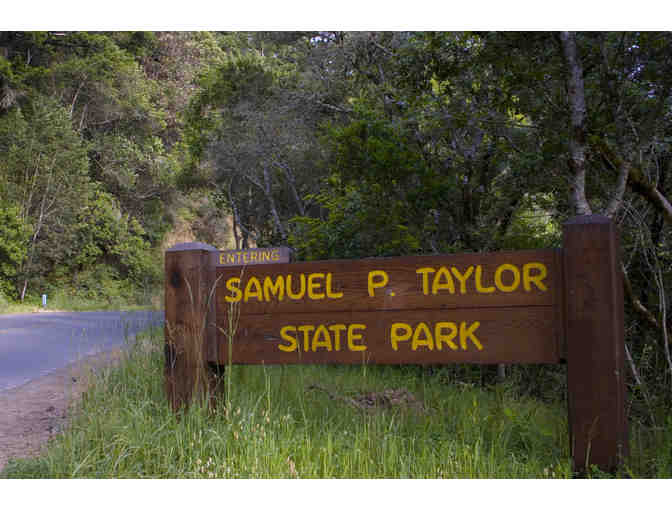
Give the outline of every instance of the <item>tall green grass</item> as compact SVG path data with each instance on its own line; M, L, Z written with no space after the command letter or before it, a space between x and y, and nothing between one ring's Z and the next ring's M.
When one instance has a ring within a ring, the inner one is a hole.
M410 367L286 366L234 366L226 370L232 392L213 409L197 401L184 412L173 414L163 392L163 338L157 331L139 338L129 349L125 362L100 374L74 410L71 425L51 442L46 453L38 459L11 461L1 476L10 478L363 478L564 478L572 476L568 448L566 408L562 402L551 404L517 397L511 389L504 386L489 390L462 384L449 384ZM423 406L401 405L362 411L347 401L364 393L403 388L411 392ZM634 476L670 475L670 456L654 465L645 461L625 473ZM646 451L659 447L672 436L668 434L648 444ZM635 453L644 440L634 437ZM330 391L311 389L314 384Z

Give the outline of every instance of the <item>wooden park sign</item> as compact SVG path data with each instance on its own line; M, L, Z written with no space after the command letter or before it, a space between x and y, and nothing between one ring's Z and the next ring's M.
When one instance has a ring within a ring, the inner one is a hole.
M348 364L567 363L570 445L575 467L579 471L592 464L612 471L627 454L627 425L625 411L623 301L618 240L614 225L608 218L593 215L574 218L564 225L562 249L290 263L286 247L221 253L211 246L195 243L175 246L166 252L166 388L175 409L190 397L190 363L184 353L195 330L202 343L198 348L209 365L332 363Z

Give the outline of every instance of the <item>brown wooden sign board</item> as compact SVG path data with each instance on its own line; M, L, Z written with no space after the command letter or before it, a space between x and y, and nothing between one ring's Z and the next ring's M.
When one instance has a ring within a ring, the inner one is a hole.
M179 245L166 252L166 387L174 409L190 399L195 362L188 356L191 330L204 337L199 349L204 360L220 367L230 363L262 364L339 363L346 364L567 363L570 443L575 470L582 471L593 464L603 469L615 469L627 454L627 420L625 414L623 299L618 238L614 224L602 216L582 216L565 223L562 249L291 263L289 248L270 248L225 252L197 243Z
M554 249L510 253L445 255L314 262L240 268L218 268L216 274L218 282L216 296L217 324L229 324L228 313L236 316L237 328L232 341L232 362L258 364L319 363L434 364L463 362L480 363L556 363L560 361L562 319L554 306L560 302L560 253ZM228 360L228 332L223 328L218 330L218 363Z

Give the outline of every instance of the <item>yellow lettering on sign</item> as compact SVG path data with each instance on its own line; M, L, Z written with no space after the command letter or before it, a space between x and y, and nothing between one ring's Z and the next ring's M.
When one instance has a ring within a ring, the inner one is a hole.
M435 345L437 350L442 350L444 342L452 350L457 350L458 346L453 341L459 332L459 345L462 350L468 350L468 339L475 346L478 351L483 350L483 345L475 334L476 329L480 326L480 322L476 321L469 325L465 322L460 322L458 331L458 325L453 322L439 322L434 325L433 332L431 326L421 321L417 326L413 327L409 324L401 322L393 323L390 328L390 342L393 350L398 352L400 343L411 340L411 350L415 351L422 347L433 351Z
M286 290L289 298L297 300L302 299L305 294L306 286L306 281L305 274L299 274L299 291L296 293L293 292L292 281L292 275L287 275Z
M430 350L434 350L434 342L432 334L429 329L426 323L420 322L413 332L412 343L412 350L415 351L418 347L422 346L426 346Z
M437 272L434 278L432 286L432 294L437 295L439 290L447 289L451 294L455 293L454 283L451 276L449 271L445 266L441 266ZM445 282L441 282L440 280L443 276Z
M460 293L465 295L467 291L466 288L466 282L469 277L474 271L474 266L469 266L463 275L461 274L455 266L451 267L451 271L456 278L457 278L460 283Z
M364 341L363 334L367 326L363 324L335 324L327 326L321 325L285 325L280 330L280 336L284 343L278 345L278 349L284 352L292 352L298 350L301 344L304 352L315 352L319 349L325 349L329 352L342 350L341 333L346 331L347 342L344 343L349 351L357 352L366 350L367 346L362 343L355 343Z
M474 291L480 294L490 294L496 292L510 293L520 291L521 285L525 292L548 292L548 270L545 264L538 262L529 262L519 266L507 262L496 267L491 281L486 282L482 265L471 265L461 270L456 266L423 267L416 269L415 273L421 276L421 288L423 296L438 295L444 292L464 295ZM224 299L229 303L242 301L247 302L255 299L260 302L282 301L286 299L299 300L308 299L312 300L339 299L344 295L342 291L336 291L333 273L282 274L280 275L259 277L251 276L242 283L240 278L228 278L224 284L229 293ZM367 273L367 293L369 297L375 297L377 289L381 289L389 284L388 272L381 270L372 270ZM233 254L220 254L220 260L224 257L238 257L246 261L262 261L266 252L256 252L244 253L240 252ZM434 340L433 347L439 348ZM473 279L473 286L468 282Z
M310 339L309 334L313 331L315 330L315 326L311 325L302 325L297 328L297 329L303 333L304 335L303 339L304 351L308 353L310 346Z
M332 342L327 327L323 325L319 325L316 330L313 338L312 345L312 351L314 352L320 347L325 347L330 353L332 350ZM320 340L320 335L322 336L323 340Z
M324 278L325 275L322 273L311 273L308 277L308 295L310 299L320 300L325 298L325 294L316 292L321 289L321 284L320 279Z
M416 274L422 274L422 287L423 295L429 295L429 274L435 272L435 269L430 267L423 267L416 270Z
M411 326L405 323L392 323L390 331L390 339L393 350L396 351L398 350L399 342L406 341L410 339L412 334L412 330Z
M451 350L457 350L458 348L456 344L451 341L456 337L457 333L457 327L455 323L451 322L438 322L435 326L435 340L436 346L438 350L442 350L442 344L446 343ZM447 333L443 333L446 328L450 331Z
M349 351L363 351L367 349L366 345L359 345L355 344L355 342L363 339L362 333L359 333L354 330L365 330L367 325L361 324L349 324L347 331L347 343Z
M261 263L267 263L273 261L279 261L281 258L281 253L279 249L262 249L262 248L245 251L221 252L219 254L219 265L233 265Z
M344 297L342 292L334 292L332 286L332 275L331 273L327 273L326 278L326 293L328 298L332 299L336 299Z
M260 301L263 301L262 288L261 284L258 278L254 277L250 277L247 282L245 287L243 301L247 302L253 297Z
M282 276L278 276L274 283L271 277L268 276L264 278L264 283L263 287L264 293L264 298L267 302L271 300L271 296L275 297L277 296L278 301L282 301L284 297L284 279Z
M225 296L225 300L230 303L238 302L241 299L242 293L239 287L240 283L240 278L236 277L232 277L234 278L229 278L226 282L226 287L232 295L228 296Z
M496 287L503 292L512 292L516 290L520 283L520 273L519 269L515 266L511 264L506 263L498 266L495 272L494 278ZM507 270L513 274L513 283L509 285L504 284L502 280L502 273Z
M521 282L521 267L508 263L504 263L495 268L493 279L494 286L485 282L483 267L481 265L469 266L462 271L457 266L423 267L416 269L416 273L422 276L422 295L436 295L443 291L448 291L451 295L456 293L456 280L459 285L459 294L468 294L470 290L468 285L470 278L473 279L473 287L477 294L489 294L497 291L509 293L519 289ZM529 262L522 265L522 282L524 290L530 293L535 288L545 293L549 289L544 281L548 274L547 268L543 263L535 262ZM369 284L369 295L371 295L371 288Z
M463 350L467 350L467 339L471 339L471 340L477 348L479 350L483 350L483 347L479 340L474 333L476 329L480 326L480 321L475 321L468 329L465 322L461 322L460 325L459 336L460 334L460 345Z
M547 286L542 281L547 275L547 268L543 263L531 262L523 265L523 284L525 291L531 291L531 287L530 283L534 283L538 288L544 292L548 290ZM532 269L536 269L540 272L535 275L530 274Z
M252 276L245 282L244 291L240 290L241 279L236 277L226 280L225 286L232 293L224 299L228 302L237 302L242 299L246 302L255 299L261 302L269 302L274 300L283 301L285 297L295 300L300 300L306 297L313 300L330 299L339 299L343 297L343 293L334 290L333 274L329 273L312 273L307 276L303 273L296 275L289 275L265 276L262 283L257 277Z
M483 293L485 294L495 292L495 287L491 286L485 287L482 283L482 268L481 264L476 266L475 279L476 289L477 293Z
M278 345L279 349L285 352L291 352L297 349L298 343L297 338L289 334L291 331L296 332L296 328L293 326L283 326L280 331L280 335L282 339L288 342L288 345Z
M341 331L345 331L347 328L345 324L335 324L328 327L328 329L334 333L334 348L336 351L340 351L341 342L340 341L340 335Z
M384 287L389 282L389 278L386 272L381 270L373 270L368 273L368 295L372 298L375 294L374 289Z

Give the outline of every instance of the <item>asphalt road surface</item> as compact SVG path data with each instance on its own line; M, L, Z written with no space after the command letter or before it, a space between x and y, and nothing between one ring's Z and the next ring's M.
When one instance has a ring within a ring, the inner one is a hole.
M50 312L26 314L0 315L0 391L16 387L61 368L81 358L102 352L113 350L128 344L135 334L153 325L163 324L164 317L163 312L152 311L112 312Z

